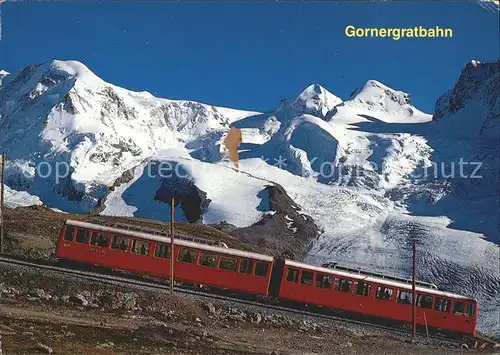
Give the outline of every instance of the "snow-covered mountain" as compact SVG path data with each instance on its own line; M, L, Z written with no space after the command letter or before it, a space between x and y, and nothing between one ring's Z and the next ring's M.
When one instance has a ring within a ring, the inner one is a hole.
M342 100L318 84L314 84L309 86L300 93L292 104L295 115L305 114L309 114L320 117L325 118L334 107L342 102Z
M410 95L404 92L394 90L375 80L368 80L362 88L354 92L348 102L349 106L354 107L361 107L375 113L385 113L391 116L405 118L415 116L421 116L424 114L414 107L411 103Z
M437 283L448 289L477 297L481 303L480 329L495 334L493 313L498 307L496 300L500 294L498 216L499 148L484 137L498 137L498 63L468 63L455 87L439 99L434 116L422 112L412 105L410 95L370 79L345 102L318 84L310 85L295 98L282 101L273 113L245 112L188 101L175 101L157 98L146 92L133 92L105 82L79 62L52 61L6 76L0 91L0 148L6 149L8 158L7 181L10 188L37 196L47 205L68 211L87 211L95 207L104 214L168 219L164 202L174 195L185 199L175 210L180 219L208 223L226 221L238 227L246 227L272 214L267 187L280 184L304 215L312 217L321 231L305 259L317 265L327 260L409 275L411 240L417 237L419 245L419 278ZM234 170L221 143L231 125L240 128L243 134L240 156L240 171ZM469 178L476 165L469 164L465 169L466 177L449 174L450 165L458 167L459 160L481 163L481 179ZM69 166L67 177L56 179L54 171L65 167ZM293 221L288 223L291 239L298 230ZM456 139L460 130L469 133L465 139Z
M214 130L227 128L231 122L247 115L239 111L215 107L191 101L174 101L156 98L146 92L134 92L117 87L103 81L82 64L75 61L53 61L38 65L32 65L17 73L6 78L0 91L0 146L5 147L9 160L9 170L15 172L17 185L38 194L49 204L61 204L53 200L55 189L60 195L77 202L65 208L83 211L93 207L105 188L112 185L123 172L137 166L147 158L164 149L182 147L185 142L191 142ZM63 170L63 162L68 164L68 178L54 179L58 163ZM51 171L52 178L44 179L34 172L44 161L47 175ZM21 175L23 181L17 181Z

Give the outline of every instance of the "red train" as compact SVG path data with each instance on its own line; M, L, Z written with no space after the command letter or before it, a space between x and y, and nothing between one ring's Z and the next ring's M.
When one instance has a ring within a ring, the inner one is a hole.
M260 254L175 239L174 248L174 276L177 281L194 283L268 297L314 305L403 322L412 322L412 289L410 284L369 275L310 265ZM84 222L67 220L58 237L56 252L58 258L131 271L163 278L170 278L171 239L167 237L129 230L120 229ZM416 287L416 320L419 325L456 332L475 335L477 319L477 303L474 299L420 285Z

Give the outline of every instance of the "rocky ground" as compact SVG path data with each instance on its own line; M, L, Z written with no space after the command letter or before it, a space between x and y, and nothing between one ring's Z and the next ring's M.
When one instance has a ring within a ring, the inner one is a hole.
M230 301L223 301L204 296L197 296L180 293L170 296L167 291L140 286L113 285L65 275L57 272L0 262L0 354L107 354L348 354L466 354L474 352L492 354L500 350L495 344L478 341L455 343L419 338L416 343L411 343L407 335L396 335L370 327L349 325L345 323L268 309L263 307L243 305ZM6 217L7 236L6 251L14 255L46 260L53 259L54 242L61 224L69 216L38 208L9 210ZM204 236L224 241L235 247L258 250L258 246L243 243L231 236L215 229L210 229ZM136 220L131 222L151 227L163 228L169 225L143 220ZM178 226L195 234L198 226ZM89 215L70 218L89 219Z

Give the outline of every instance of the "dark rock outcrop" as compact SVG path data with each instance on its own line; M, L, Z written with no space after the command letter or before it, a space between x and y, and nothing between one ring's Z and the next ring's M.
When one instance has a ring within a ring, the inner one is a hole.
M160 201L167 203L171 203L172 196L175 200L177 206L179 203L189 223L195 223L199 221L203 212L208 206L211 200L207 198L207 194L196 186L191 179L173 176L172 178L164 179L160 187L156 193L154 199Z
M133 179L134 175L134 171L136 167L133 168L128 170L122 173L122 174L119 178L115 180L114 184L108 188L108 189L101 198L99 198L96 205L89 213L98 214L101 212L106 208L105 203L106 199L111 192L116 188L131 181Z
M262 247L268 254L275 255L286 255L288 258L299 259L309 250L313 239L317 237L319 230L312 218L304 214L300 213L301 209L287 194L283 187L279 185L271 185L266 187L265 191L269 196L269 206L273 213L267 214L257 223L248 227L235 229L230 234Z

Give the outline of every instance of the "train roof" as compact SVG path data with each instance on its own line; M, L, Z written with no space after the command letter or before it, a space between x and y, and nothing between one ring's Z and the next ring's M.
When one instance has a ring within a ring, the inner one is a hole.
M136 225L117 222L113 222L96 219L91 219L85 223L98 224L104 226L121 229L128 230L156 235L161 236L169 237L170 233L165 231L161 229L155 229ZM181 233L176 232L176 239L180 239L194 242L196 243L212 245L223 244L226 249L227 244L221 241L216 241L204 238L196 237Z
M362 280L379 284L396 287L400 289L412 290L412 286L402 282L390 281L386 279L354 273L346 271L342 271L334 269L316 266L289 260L285 260L285 264L290 266L333 275L346 277L357 280ZM456 299L471 300L476 301L469 297L425 287L416 286L416 291L423 292L444 297Z
M330 269L334 269L342 271L346 271L362 275L385 279L391 281L395 281L410 284L412 283L412 279L394 275L389 275L378 272L368 270L359 268L354 268L346 266L340 265L337 263L331 263L333 262L321 265L322 266ZM415 280L415 285L425 287L436 289L438 289L437 285L433 283L426 282L419 280Z
M97 231L107 232L125 236L165 243L171 243L171 238L169 237L155 235L147 233L120 229L86 222L71 220L67 220L66 225L89 229ZM192 242L180 239L174 238L174 244L182 246L196 249L239 257L243 257L261 261L273 262L274 258L267 255L243 251L231 248L225 248Z

